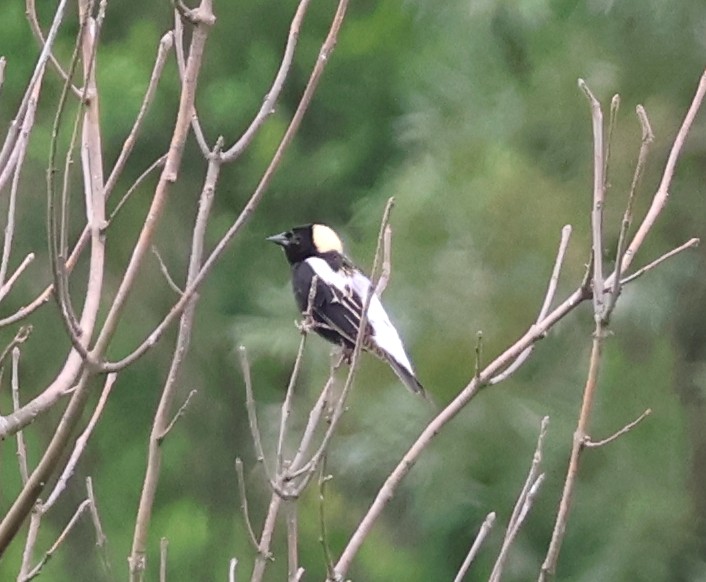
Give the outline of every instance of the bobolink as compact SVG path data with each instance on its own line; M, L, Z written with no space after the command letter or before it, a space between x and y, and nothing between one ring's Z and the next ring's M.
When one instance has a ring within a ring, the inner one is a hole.
M313 224L294 228L266 239L283 247L286 257L292 268L292 285L297 305L303 314L307 313L312 281L316 278L316 288L311 301L311 315L315 331L326 340L350 350L354 347L359 328L363 306L372 284L370 280L343 255L343 247L339 237L330 227L320 224ZM373 292L370 299L363 347L389 364L400 379L414 393L424 395L424 390L417 378L397 331L391 322L377 295Z

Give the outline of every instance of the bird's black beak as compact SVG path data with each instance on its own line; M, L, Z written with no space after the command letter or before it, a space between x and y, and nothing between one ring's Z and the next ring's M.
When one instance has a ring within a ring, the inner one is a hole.
M266 238L266 240L274 243L278 245L283 247L287 247L289 243L289 239L286 232L284 232L279 234L271 236Z

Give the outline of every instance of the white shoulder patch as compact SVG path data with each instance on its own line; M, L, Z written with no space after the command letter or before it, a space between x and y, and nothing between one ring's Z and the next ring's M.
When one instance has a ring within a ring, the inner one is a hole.
M335 232L330 227L320 224L314 224L312 227L312 237L314 245L319 253L324 253L332 251L343 253L343 248L341 240Z
M347 282L346 277L339 272L335 272L331 267L324 259L317 257L310 257L304 260L312 269L316 275L322 282L332 286L343 292L347 292Z
M378 348L392 356L400 365L408 370L410 374L414 375L413 367L406 353L399 334L390 320L377 294L373 291L368 309L368 322L372 328L373 333L371 338ZM312 269L320 281L335 288L344 295L355 294L362 305L371 289L372 283L365 275L358 271L354 271L350 276L346 275L342 269L336 273L324 259L317 257L309 257L305 261Z

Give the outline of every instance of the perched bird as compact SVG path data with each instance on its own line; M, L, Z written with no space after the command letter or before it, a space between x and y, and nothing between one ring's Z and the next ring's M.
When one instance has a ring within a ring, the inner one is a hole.
M266 239L284 248L285 255L292 268L292 285L297 304L303 315L310 311L315 331L326 340L350 350L354 348L360 324L363 307L372 286L372 282L343 255L343 247L339 236L329 227L319 223L294 228ZM374 290L370 298L363 347L389 364L400 379L414 393L425 395L424 390L416 375L397 331L391 322ZM316 290L311 296L311 286L316 277Z

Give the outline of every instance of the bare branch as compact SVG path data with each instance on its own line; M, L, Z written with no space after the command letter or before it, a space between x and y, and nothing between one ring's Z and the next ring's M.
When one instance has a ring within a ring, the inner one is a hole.
M482 350L483 332L479 330L476 335L475 357L474 372L474 377L478 378L482 369Z
M13 339L4 349L0 355L0 368L4 363L7 357L15 347L25 342L28 338L33 329L31 325L20 327L20 329L16 335Z
M326 456L324 455L321 464L320 474L318 483L319 487L319 523L320 535L319 540L321 544L327 573L327 579L331 579L334 575L334 563L328 540L325 511L325 488L326 484L332 477L326 474Z
M617 116L620 105L620 98L619 94L616 94L612 97L609 117L608 130L606 141L604 158L605 160L603 171L604 181L604 188L606 192L610 186L609 177L609 167L611 155L612 140L615 127L617 120Z
M565 225L562 229L560 244L544 301L535 324L538 324L545 319L555 295L561 270L565 257L572 230L571 225ZM488 384L493 385L504 381L517 371L529 357L535 344L531 344L501 373L491 379Z
M8 167L8 161L10 157L16 150L16 141L17 137L36 85L41 83L44 75L46 63L49 57L55 39L64 16L67 0L60 0L44 45L38 59L27 89L23 97L15 117L11 124L0 152L0 175L3 175ZM4 183L0 183L0 189L2 189Z
M512 513L501 549L488 582L500 582L503 568L510 548L533 503L536 494L544 479L544 474L539 474L542 458L542 449L548 426L549 417L545 416L541 421L538 439L530 469L527 477Z
M159 478L162 451L161 446L162 441L174 424L183 413L195 391L191 393L182 407L169 423L169 418L182 372L183 362L189 350L196 305L198 296L193 296L182 314L177 338L169 370L155 415L149 441L147 467L135 525L131 554L129 559L131 580L142 580L145 571L148 531ZM212 206L219 169L218 154L222 145L222 140L218 139L210 157L207 172L199 199L199 204L193 230L190 256L185 285L191 284L202 263L204 240ZM203 0L201 7L207 6L206 11L210 13L210 3ZM194 46L192 37L192 51Z
M176 39L175 47L178 69L181 81L184 82L185 71L186 67L185 62L183 36L183 27L180 15L183 17L189 12L180 1L174 4L177 9L174 20L175 24L174 31ZM198 116L195 105L192 106L191 119L191 126L202 154L207 160L210 155L210 149L204 135Z
M163 537L160 540L160 559L159 578L160 582L167 582L167 560L168 542L167 538Z
M151 249L159 264L160 269L166 280L168 285L177 295L181 295L183 293L171 276L168 269L161 256L156 246L152 245Z
M192 389L187 396L184 402L167 426L163 431L156 439L161 443L168 434L172 429L176 423L185 413L192 398L196 395L198 391L196 389Z
M16 346L12 348L12 364L11 385L13 408L15 412L20 409L19 390L19 365L20 349ZM18 431L16 435L17 445L17 455L22 485L26 485L29 475L27 455L26 445L24 438L23 431Z
M633 429L648 416L652 413L652 410L648 408L637 418L623 427L612 435L599 441L594 441L589 438L586 438L583 445L588 448L596 448L604 446L616 440Z
M91 477L86 477L86 486L88 497L90 504L89 508L96 535L96 546L98 547L104 570L108 576L111 572L110 563L108 558L107 545L107 539L102 526L95 496Z
M462 582L466 574L477 554L480 548L493 526L496 518L495 512L491 512L486 517L476 537L457 574L454 579L454 582Z
M13 286L19 277L34 259L35 257L34 253L29 253L23 260L16 270L0 288L0 301L2 301L11 290Z
M41 88L41 83L36 83L31 93L27 108L22 124L21 131L15 146L14 157L14 173L11 186L3 244L2 259L0 265L0 288L4 288L11 251L15 227L15 223L17 192L21 171L23 165L31 131L34 125L35 115ZM12 164L8 164L5 171L10 173ZM0 190L4 180L0 176Z
M47 44L38 21L36 11L35 0L26 0L25 7L25 12L32 31L36 39L43 48ZM51 51L49 53L49 59L52 65L64 82L70 82L69 76L55 57ZM83 90L71 84L71 91L78 99L83 100Z
M229 563L229 582L237 582L236 570L238 562L237 558L232 558Z
M284 470L284 444L286 436L288 419L291 414L293 391L298 377L306 343L306 339L308 334L306 325L302 325L300 343L288 384L284 400L281 409L281 417L276 456L276 472L279 477ZM318 278L315 274L311 282L306 311L304 315L305 320L313 321L312 316L312 307L318 284Z
M266 120L275 110L275 106L289 73L299 35L300 28L309 4L310 0L300 0L298 7L292 20L284 54L278 71L271 87L264 99L260 109L248 128L236 143L226 151L222 153L222 162L227 163L235 161L245 150L250 144L259 130Z
M243 345L238 348L240 362L246 390L246 406L251 434L253 441L258 462L262 464L266 475L269 482L273 482L266 460L257 419L256 406L253 394L250 366L246 350Z
M343 551L336 565L336 575L342 578L346 574L353 560L373 526L404 478L409 472L419 457L440 430L458 414L479 392L491 379L510 364L527 348L539 339L560 320L590 296L590 291L584 283L544 318L531 327L522 337L486 366L478 379L474 377L448 405L427 425L390 474L383 485ZM665 196L683 143L706 92L706 73L704 73L695 97L671 153L663 179ZM640 236L633 239L633 251L638 248L651 228L664 205L653 201L653 206L638 232ZM623 272L629 266L632 254L629 247L623 260ZM609 277L605 285L612 285L612 281Z
M80 458L84 451L88 441L104 409L113 386L116 379L116 374L108 374L106 378L102 392L95 409L86 427L80 436L76 440L75 446L63 471L54 488L49 496L43 506L43 513L46 513L56 502L65 489L68 481L72 476Z
M245 480L243 472L243 465L240 458L236 458L235 464L238 488L241 501L241 508L243 515L243 517L250 540L252 543L255 550L258 550L258 543L252 525L249 514L249 508L248 504L245 484Z
M392 230L390 225L387 225L384 232L383 245L383 254L382 271L376 287L375 292L378 297L381 297L387 286L391 275L391 244Z
M35 568L25 577L21 581L24 582L31 580L40 574L42 569L53 556L67 537L83 513L90 506L90 500L86 498L79 506L65 527L54 543L45 554Z
M698 246L700 242L700 238L693 238L676 248L666 253L640 269L631 275L625 278L621 282L621 287L637 279L660 264L685 250Z
M276 522L276 520L282 501L282 497L273 492L265 521L262 529L262 533L258 547L258 555L256 558L251 578L251 582L261 582L268 561L272 559L270 551L270 546Z
M335 382L335 373L344 361L344 357L340 356L337 362L331 366L329 377L316 402L310 412L306 426L295 455L289 466L286 477L293 478L299 475L299 471L302 466L317 427L321 419L324 410L329 402L330 394Z
M288 552L288 578L289 582L296 582L299 578L298 574L299 570L298 557L298 529L297 506L295 501L290 501L285 504L286 512L287 546Z
M606 318L610 318L613 311L622 286L621 281L622 275L621 268L628 231L632 223L634 202L637 190L643 174L649 152L650 146L653 141L654 137L646 112L642 106L638 105L636 109L637 115L642 127L642 139L638 157L621 226L616 253L615 269L612 276L613 286L606 307Z
M660 184L653 198L652 203L644 219L633 238L624 255L620 271L624 273L630 266L634 257L665 206L669 196L669 189L680 154L689 132L706 94L706 70L701 77L694 97L674 141L667 160ZM611 284L612 279L608 279Z
M158 342L164 332L178 316L234 238L248 221L259 204L281 162L283 156L300 125L304 115L308 108L319 81L335 45L346 11L348 0L340 0L326 39L323 44L316 63L295 113L258 185L236 220L220 240L204 263L195 279L184 291L183 295L161 322L141 345L128 356L115 363L108 363L103 366L104 371L116 371L139 358Z
M174 39L173 31L169 31L161 38L158 49L157 55L144 97L138 113L132 128L125 141L118 157L105 185L105 196L108 197L116 184L133 149L147 113L154 99L155 93L165 65L167 56L173 45Z
M18 580L26 579L31 569L34 549L37 539L42 516L41 508L41 504L38 502L33 509L30 518L25 546L23 551L21 567L18 576Z
M579 79L578 83L579 87L585 94L589 101L591 108L594 142L594 177L592 219L593 277L593 300L595 317L601 317L603 313L604 296L603 255L602 249L603 235L603 210L605 202L605 185L604 168L605 170L603 135L603 117L600 104L588 87L583 79Z

